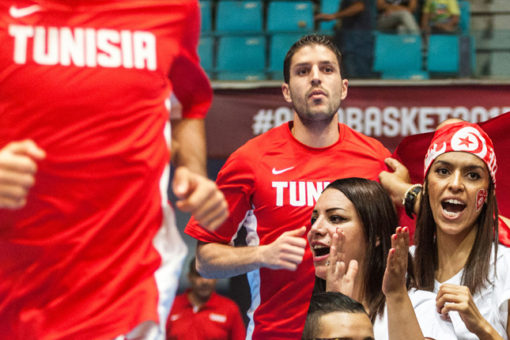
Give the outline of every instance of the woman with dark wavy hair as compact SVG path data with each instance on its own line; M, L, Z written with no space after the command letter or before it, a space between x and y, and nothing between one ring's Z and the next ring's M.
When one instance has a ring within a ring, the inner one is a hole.
M498 210L495 193L497 165L493 145L489 137L478 125L462 121L441 126L434 135L425 159L425 177L417 221L415 258L416 280L418 288L437 293L437 309L445 316L449 316L459 339L508 339L510 335L509 329L510 271L510 253L508 248L498 244Z
M312 249L316 276L316 291L337 291L349 296L363 305L367 311L374 325L374 334L376 339L424 339L455 339L453 332L447 323L441 320L435 308L435 295L431 293L412 289L413 277L408 249L409 237L407 228L397 228L398 220L394 207L388 195L379 183L361 178L348 178L335 181L327 186L317 201L312 214L312 227L308 235L309 243Z

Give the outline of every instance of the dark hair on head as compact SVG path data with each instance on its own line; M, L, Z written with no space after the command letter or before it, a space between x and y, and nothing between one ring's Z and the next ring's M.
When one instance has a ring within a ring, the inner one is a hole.
M477 232L475 240L465 265L462 277L461 284L467 286L473 295L475 294L489 282L489 273L491 250L492 246L497 253L498 239L498 208L492 178L490 178L487 200L476 222ZM428 173L425 178L420 207L417 219L416 226L415 242L416 246L414 260L417 287L424 290L433 291L435 279L434 274L438 267L438 252L436 240L436 225L434 220L430 203L430 197L428 193ZM496 255L494 258L494 266L496 263Z
M331 40L331 39L324 35L314 34L309 34L311 35L306 35L301 38L292 45L285 56L283 68L284 78L285 83L289 84L290 76L290 69L292 58L296 52L300 49L305 46L316 45L322 45L330 49L335 55L341 72L343 68L341 67L342 61L342 54Z
M341 191L353 204L363 225L363 230L366 242L367 242L364 267L360 268L359 274L364 278L363 297L366 303L372 323L378 314L382 315L385 304L385 297L382 291L382 283L389 251L391 247L391 237L399 223L398 217L390 197L381 185L374 181L362 178L347 178L336 180L329 184L323 191L335 189ZM411 256L409 254L408 258L407 287L410 287L414 279ZM316 285L313 291L325 291L325 280L316 277Z
M367 314L362 304L341 293L335 292L321 292L312 295L302 337L302 340L314 339L319 329L319 319L324 315L335 312L356 313L362 313Z

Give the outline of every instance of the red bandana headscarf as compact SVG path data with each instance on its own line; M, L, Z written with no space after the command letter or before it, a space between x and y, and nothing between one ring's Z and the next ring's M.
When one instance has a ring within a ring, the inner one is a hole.
M431 165L436 158L444 153L456 151L471 153L484 161L488 169L495 187L496 183L496 176L497 166L493 143L487 134L476 124L465 122L454 123L448 124L436 131L429 146L425 159L424 166L425 177Z

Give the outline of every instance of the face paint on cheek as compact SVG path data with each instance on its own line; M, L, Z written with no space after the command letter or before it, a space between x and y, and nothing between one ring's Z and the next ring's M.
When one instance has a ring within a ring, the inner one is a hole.
M478 212L483 206L486 201L488 194L487 190L485 189L479 189L476 196L476 211Z

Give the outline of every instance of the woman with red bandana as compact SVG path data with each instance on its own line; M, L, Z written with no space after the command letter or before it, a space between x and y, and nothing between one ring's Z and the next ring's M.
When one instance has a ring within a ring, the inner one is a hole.
M495 195L497 167L493 144L489 137L478 125L462 121L444 125L437 130L430 144L425 160L425 176L416 227L416 246L414 254L417 285L419 289L428 290L437 293L436 304L438 311L451 322L459 339L508 339L510 332L508 325L508 312L510 296L510 252L508 248L498 244L498 209Z

